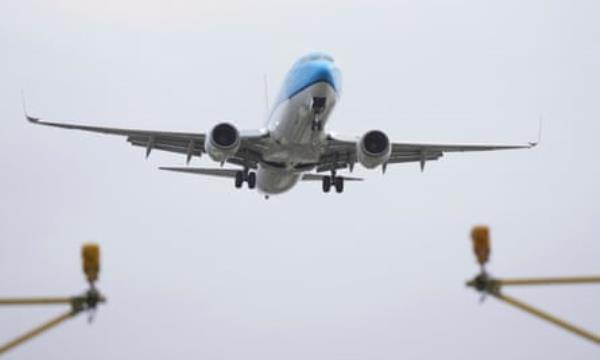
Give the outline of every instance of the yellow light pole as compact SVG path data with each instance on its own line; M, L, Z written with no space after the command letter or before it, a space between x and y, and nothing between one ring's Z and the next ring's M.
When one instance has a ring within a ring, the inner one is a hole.
M70 310L46 322L10 341L5 344L0 345L0 355L17 346L79 314L85 311L94 311L98 304L106 302L106 298L99 293L95 286L97 280L100 267L100 253L98 245L94 244L87 244L82 247L82 257L83 269L90 286L89 290L84 295L69 297L49 297L27 298L0 298L0 305L70 305Z
M473 249L481 268L481 272L473 279L467 282L466 285L473 288L483 294L490 295L510 305L514 306L535 316L560 327L568 331L598 344L600 344L600 336L570 323L541 310L515 298L507 295L502 292L502 286L554 285L577 284L600 284L600 276L561 277L500 279L489 276L486 271L485 266L489 260L489 255L491 251L489 233L489 229L484 226L476 226L471 233L473 244Z

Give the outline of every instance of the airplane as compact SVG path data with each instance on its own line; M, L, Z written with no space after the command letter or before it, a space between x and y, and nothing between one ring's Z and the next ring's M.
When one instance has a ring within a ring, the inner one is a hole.
M343 193L345 181L360 181L364 179L338 174L338 171L347 169L352 172L356 163L368 169L381 168L384 173L390 164L418 162L422 172L427 161L439 160L446 152L482 151L533 148L539 141L522 144L445 144L410 142L391 142L383 131L371 130L359 137L352 139L339 138L324 129L339 98L341 89L341 73L333 58L325 53L315 52L304 56L295 62L285 78L282 88L267 117L266 126L260 130L240 131L234 124L226 122L218 123L208 133L155 131L82 125L47 121L25 114L28 121L34 124L69 129L81 130L105 134L124 136L131 145L145 148L147 158L153 149L185 154L187 166L193 157L199 157L205 153L214 161L220 163L221 168L178 167L160 167L161 170L228 178L232 179L236 188L241 188L245 182L250 190L256 188L267 198L271 195L284 193L292 188L300 181L318 181L322 183L322 191L328 193L333 187L337 193ZM222 168L225 163L232 164L238 168Z

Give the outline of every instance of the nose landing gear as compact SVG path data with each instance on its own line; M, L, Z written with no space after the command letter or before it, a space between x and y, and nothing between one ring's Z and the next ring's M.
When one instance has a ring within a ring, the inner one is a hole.
M315 114L315 116L312 123L311 128L312 131L321 131L323 130L323 126L322 122L319 118L319 114Z
M325 111L326 107L326 103L327 97L313 97L311 105L311 109L314 114L314 118L311 127L313 131L323 131L323 126L322 122L320 119L319 115Z

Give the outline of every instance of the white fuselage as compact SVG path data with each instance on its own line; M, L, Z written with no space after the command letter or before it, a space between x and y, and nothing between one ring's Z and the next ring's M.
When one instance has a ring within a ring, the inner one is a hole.
M265 161L259 165L257 173L257 188L264 194L279 194L292 188L300 179L303 172L312 170L311 164L317 163L324 149L326 135L322 128L315 130L313 126L316 116L321 123L325 125L337 101L338 93L328 82L317 82L275 105L266 125L272 143L263 155ZM325 107L317 114L312 110L313 98L325 98Z

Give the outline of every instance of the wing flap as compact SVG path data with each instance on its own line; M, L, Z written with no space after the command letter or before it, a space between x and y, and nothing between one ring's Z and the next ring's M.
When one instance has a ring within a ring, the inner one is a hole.
M388 164L412 162L431 161L439 160L438 159L444 155L441 153L434 153L432 154L424 154L424 156L419 155L403 155L393 154L388 161Z
M166 151L187 154L191 152L192 155L199 156L204 152L204 141L203 137L176 138L172 138L161 136L152 137L150 136L130 136L126 139L131 145L148 148L150 143L151 148Z
M303 175L302 178L303 181L322 181L323 178L328 177L329 177L329 175L317 174L309 173ZM363 181L363 179L362 178L343 176L338 176L340 175L336 176L342 178L346 181Z
M232 169L210 168L201 168L179 167L160 167L159 169L161 170L177 172L192 174L212 176L230 178L234 178L239 170Z

